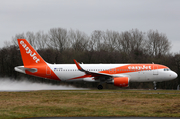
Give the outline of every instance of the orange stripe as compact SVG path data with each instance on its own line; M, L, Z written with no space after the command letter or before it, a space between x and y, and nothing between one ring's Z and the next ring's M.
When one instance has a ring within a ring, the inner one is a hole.
M98 73L113 74L119 74L126 73L137 72L141 71L152 70L160 69L169 68L167 67L162 65L154 64L131 64L127 65L114 68L108 69L110 70L101 71Z

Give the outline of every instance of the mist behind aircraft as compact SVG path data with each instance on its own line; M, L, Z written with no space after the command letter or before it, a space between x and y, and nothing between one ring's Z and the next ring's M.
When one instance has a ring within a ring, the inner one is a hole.
M25 80L26 79L19 81L12 80L8 78L0 78L0 91L28 91L43 90L87 90L84 88L77 88L72 86L56 85L41 83L33 82L35 83Z

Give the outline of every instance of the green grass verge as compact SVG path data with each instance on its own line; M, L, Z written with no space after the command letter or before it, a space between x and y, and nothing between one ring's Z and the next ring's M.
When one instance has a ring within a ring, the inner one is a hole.
M100 116L143 116L150 117L148 116L155 117L180 117L180 91L158 90L156 91L152 90L105 90L101 91L95 90L87 90L85 91L43 91L21 92L0 92L0 118L7 119L18 119L30 117L54 117L58 116L63 117Z

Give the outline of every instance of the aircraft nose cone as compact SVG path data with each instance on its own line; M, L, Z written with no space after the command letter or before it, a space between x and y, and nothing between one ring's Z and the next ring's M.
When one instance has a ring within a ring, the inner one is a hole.
M173 72L172 73L171 77L174 79L177 78L178 74L177 76L177 73Z
M175 78L177 78L178 77L177 73L173 72L175 73Z

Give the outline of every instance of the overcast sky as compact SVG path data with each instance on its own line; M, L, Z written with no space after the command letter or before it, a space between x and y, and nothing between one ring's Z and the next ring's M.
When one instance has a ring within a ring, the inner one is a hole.
M67 29L79 30L89 35L95 30L100 30L104 31L109 30L122 32L137 28L141 31L146 32L151 29L153 30L157 30L161 33L165 33L171 43L172 43L172 47L171 52L180 52L180 0L1 0L0 5L0 49L4 46L4 41L11 41L12 37L20 33L25 33L29 31L34 32L42 31L47 32L52 28L56 28L59 27Z

